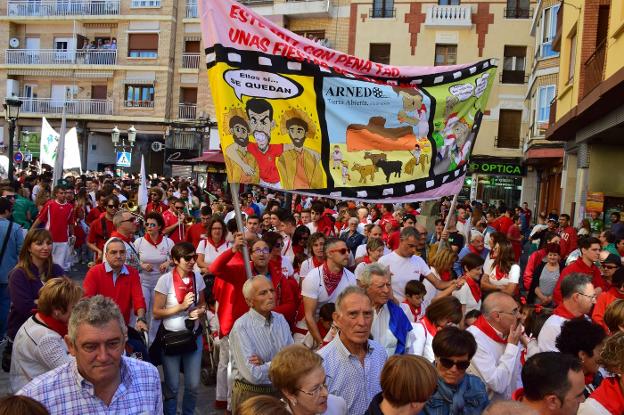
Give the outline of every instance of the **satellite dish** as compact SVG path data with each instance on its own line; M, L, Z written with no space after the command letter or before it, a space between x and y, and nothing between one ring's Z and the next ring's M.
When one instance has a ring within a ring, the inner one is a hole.
M20 42L18 38L14 37L10 39L9 44L11 48L18 48L20 44Z
M157 152L162 151L164 148L164 144L160 142L156 141L153 141L151 145L151 149L152 151Z

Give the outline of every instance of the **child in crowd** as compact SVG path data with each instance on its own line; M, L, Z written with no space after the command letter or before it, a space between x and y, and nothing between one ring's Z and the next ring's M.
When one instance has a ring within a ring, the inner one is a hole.
M333 339L337 334L337 328L333 324L333 318L332 316L335 311L335 303L326 303L319 309L319 321L316 323L320 334L323 339L323 344L319 348L319 349L323 347L333 340ZM303 344L310 348L313 348L313 339L310 333L308 332L304 339Z
M477 309L473 309L465 314L464 320L464 324L465 328L467 328L474 324L476 320L480 317L482 313L478 310Z
M532 305L524 305L523 308L526 312L526 317L523 322L525 328L524 337L528 338L524 349L521 353L521 363L523 364L531 356L539 352L539 349L537 339L542 328L545 322L550 316L552 313L552 309L544 308L540 305L530 306Z
M424 317L425 311L421 306L426 293L426 289L423 283L417 280L411 280L407 282L405 289L405 298L404 303L408 305L411 312L407 316L413 324L419 321Z

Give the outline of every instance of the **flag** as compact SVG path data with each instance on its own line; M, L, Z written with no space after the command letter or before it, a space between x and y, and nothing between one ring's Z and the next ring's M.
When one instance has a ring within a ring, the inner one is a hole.
M63 172L65 152L65 146L66 124L66 110L64 105L62 114L61 129L57 146L56 152L57 154L54 163L52 183L53 186L56 186L63 177Z
M288 31L233 0L200 0L199 4L208 75L229 182L263 185L270 188L341 199L354 199L384 202L433 199L458 193L462 186L483 114L495 78L496 61L492 59L461 65L438 67L401 67L376 63L337 51Z
M50 125L47 121L45 117L43 117L42 122L40 146L40 164L47 164L54 167L56 158L59 139L59 135Z
M138 197L138 205L143 213L145 210L145 208L148 202L148 190L146 174L145 169L144 156L143 154L141 158L140 181L137 197Z
M75 127L74 127L69 130L65 136L65 146L63 164L63 170L75 169L79 169L82 174L81 165L81 159L79 147L78 142L77 131Z

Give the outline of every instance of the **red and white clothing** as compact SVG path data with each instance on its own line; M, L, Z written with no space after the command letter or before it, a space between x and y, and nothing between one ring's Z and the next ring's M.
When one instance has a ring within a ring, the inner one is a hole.
M168 208L165 204L161 202L155 203L151 201L149 202L148 202L145 209L145 213L146 215L149 213L154 211L161 214L165 212Z
M209 267L211 263L212 264L219 255L227 250L231 245L223 239L220 243L215 243L209 238L200 240L195 253L204 255L204 261Z
M511 344L504 340L501 333L492 327L482 315L475 324L466 329L474 336L477 343L477 350L466 373L478 376L485 383L490 401L500 399L509 400L513 392L521 386L521 365L520 360L521 348L519 344Z
M559 230L560 240L559 244L562 258L566 258L569 254L577 248L578 237L575 227L569 226Z
M367 256L366 243L359 245L356 250L355 257L356 260L363 257ZM383 256L390 254L393 251L384 245Z
M572 318L579 317L573 314L562 304L555 308L552 315L546 320L542 328L538 337L538 346L540 352L554 351L557 352L559 351L556 346L556 339L561 332L561 328L564 323Z
M482 302L482 296L479 282L476 281L470 277L466 277L466 283L458 290L453 292L453 296L454 296L459 300L461 304L465 306L465 313L474 310L480 310Z
M504 286L508 284L513 283L518 284L520 279L520 268L518 264L513 264L510 269L508 273L502 272L496 265L492 271L489 275L489 281L492 285L499 286Z
M111 234L115 229L114 225L112 221L106 218L106 214L102 213L99 217L91 222L87 239L88 242L94 245L99 249L103 251L105 242L110 238Z
M176 244L186 239L186 231L184 223L179 223L177 227L168 235ZM179 219L177 215L170 210L166 210L162 215L165 223L165 229L177 223Z
M415 339L412 348L413 354L423 357L433 363L435 358L432 346L433 339L437 332L437 327L425 317L413 325L413 329L412 331Z
M207 238L209 234L208 232L202 223L197 223L190 226L186 233L186 241L192 244L196 250L201 240Z
M283 152L283 144L269 144L267 151L263 153L259 148L257 144L250 142L247 147L249 153L253 155L257 161L260 178L263 182L274 186L279 184L280 178L278 170L276 166L276 160Z
M295 256L293 249L292 242L292 238L288 235L281 233L282 237L283 237L281 255L288 258L292 264Z
M397 301L402 302L405 298L405 285L411 280L416 280L421 281L423 278L432 273L430 269L422 258L418 256L403 257L392 251L390 254L382 256L378 262L383 265L389 266L390 270L393 274L392 281L392 286L394 297Z
M619 415L624 414L624 394L620 385L619 377L611 377L603 380L596 390L581 404L578 411L577 415Z
M313 255L312 257L307 259L303 262L301 263L299 272L300 280L303 280L308 274L312 269L319 267L323 264L323 260L319 260L315 257Z
M206 288L205 282L199 273L191 273L195 281L191 281L191 276L187 275L183 276L177 276L177 271L173 270L164 274L159 278L155 287L155 291L160 293L166 296L165 307L167 309L175 307L179 304L181 304L183 299L187 292L196 292L196 300L199 296L199 293ZM186 329L185 321L188 317L188 310L183 310L178 313L170 315L162 320L165 329L171 331L182 331ZM199 321L195 321L195 330L199 326ZM176 277L181 279L177 284Z
M57 243L68 242L69 232L69 225L74 222L73 205L69 203L60 203L55 200L50 200L44 205L39 214L38 218L41 223L45 224L45 228L49 230L52 236L53 243Z
M609 332L608 328L604 322L604 315L607 308L610 304L618 299L624 299L624 294L621 294L615 287L611 287L608 291L601 293L597 299L592 312L592 319L595 323L599 324L604 328L607 333Z

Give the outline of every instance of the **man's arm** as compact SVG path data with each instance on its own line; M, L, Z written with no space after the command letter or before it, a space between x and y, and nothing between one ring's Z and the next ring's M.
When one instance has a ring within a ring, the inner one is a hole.
M142 289L137 270L137 274L131 275L131 291L133 307L137 316L137 319L145 319L146 303L144 298ZM147 322L138 320L135 326L137 330L148 330Z
M241 326L235 326L230 333L229 337L230 341L230 350L232 358L235 360L237 368L244 379L253 384L266 384L270 383L268 374L270 363L259 360L254 343L255 339ZM258 364L250 363L253 357Z

